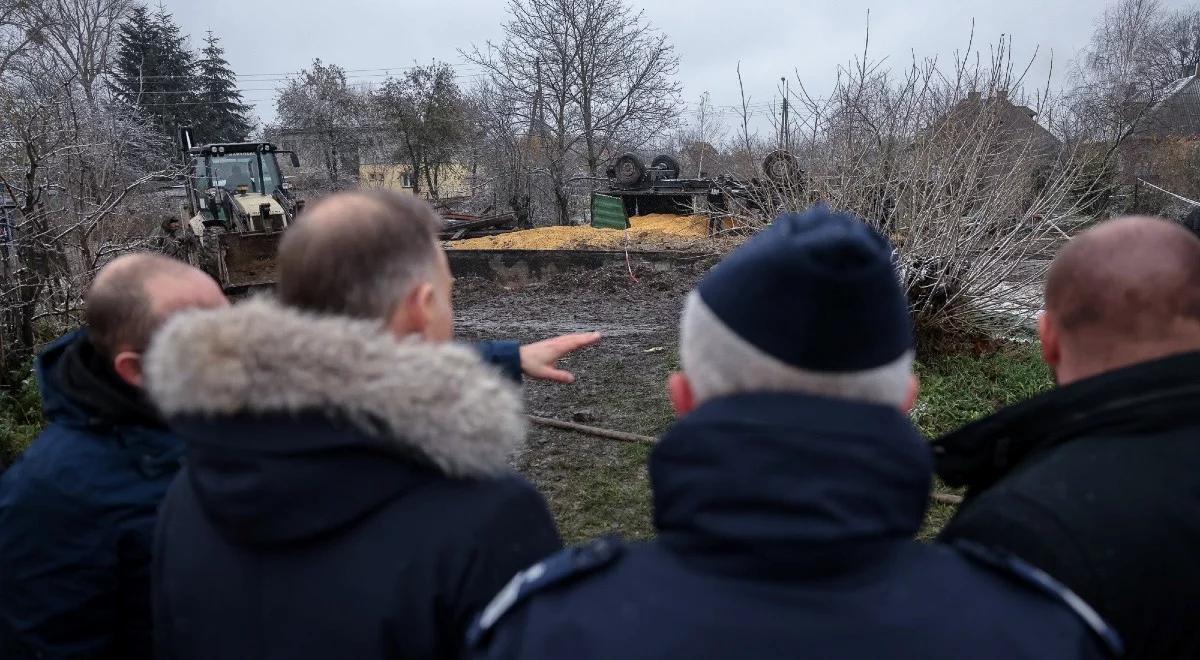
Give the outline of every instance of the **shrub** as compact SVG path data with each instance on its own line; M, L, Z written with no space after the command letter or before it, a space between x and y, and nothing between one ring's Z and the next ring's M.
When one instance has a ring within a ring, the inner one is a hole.
M23 369L11 388L6 390L0 390L0 465L7 466L19 457L32 442L44 425L44 419L42 413L40 392L31 365Z

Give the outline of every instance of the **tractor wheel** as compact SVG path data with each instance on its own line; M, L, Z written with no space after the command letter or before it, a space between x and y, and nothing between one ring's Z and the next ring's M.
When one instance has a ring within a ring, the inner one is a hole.
M768 154L763 163L763 172L770 181L777 183L781 183L798 180L802 173L797 160L790 152L783 150L777 150Z
M678 161L669 155L661 155L654 158L651 164L651 168L662 170L669 172L668 178L678 178L681 171L680 165Z
M615 180L619 185L628 187L635 186L641 182L645 173L645 166L636 155L630 153L626 153L617 158L615 162Z

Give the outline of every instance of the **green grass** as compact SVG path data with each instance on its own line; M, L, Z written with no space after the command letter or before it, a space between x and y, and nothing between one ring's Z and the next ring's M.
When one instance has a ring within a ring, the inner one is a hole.
M589 438L566 432L548 433L530 452L536 457L522 466L547 496L566 542L579 543L610 532L634 539L653 537L649 487L645 467L649 448ZM922 382L922 395L912 417L925 436L934 438L988 414L1003 406L1029 397L1053 385L1051 375L1041 361L1037 343L1012 343L989 347L985 351L947 354L921 360L916 367ZM610 412L598 426L655 435L666 429L673 417L665 396L654 392L632 397L619 386L627 375L623 364L616 362L602 371L605 384L589 394L590 405ZM919 538L931 539L954 514L954 506L932 502ZM654 369L653 381L664 377L675 365L671 361ZM936 492L962 494L937 482Z
M981 353L964 352L940 355L919 361L917 371L921 379L921 396L913 413L913 420L927 437L936 438L989 414L1002 407L1028 398L1051 387L1053 383L1051 373L1040 358L1040 346L1034 342L1003 344ZM956 509L953 505L931 502L919 539L931 539L949 520ZM935 492L961 495L961 491L947 487L939 481L935 482Z
M1041 360L1039 344L1033 342L1003 344L982 354L960 353L941 355L918 362L917 372L921 380L921 396L912 417L919 427L928 437L936 437L958 428L999 408L1028 398L1052 386L1052 375Z
M0 390L0 465L9 465L29 446L40 431L44 423L41 407L41 400L36 381L31 369L27 368L20 373L13 387L8 390Z

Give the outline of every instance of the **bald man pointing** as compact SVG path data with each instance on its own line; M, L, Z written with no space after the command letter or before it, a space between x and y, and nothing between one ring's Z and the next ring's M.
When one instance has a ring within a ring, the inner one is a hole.
M973 424L936 442L939 475L950 484L968 487L968 500L942 534L942 541L971 541L1013 552L1059 579L1098 610L1124 637L1128 658L1200 658L1200 445L1200 240L1178 225L1158 219L1128 218L1110 221L1072 240L1055 259L1049 274L1040 329L1044 359L1054 372L1060 387Z
M150 553L157 508L180 465L183 444L168 431L143 392L143 355L152 335L171 315L186 309L225 307L228 303L215 282L203 272L160 255L138 254L119 257L99 272L85 297L87 327L55 341L39 356L36 366L48 426L24 455L0 480L0 658L117 658L135 660L151 658Z

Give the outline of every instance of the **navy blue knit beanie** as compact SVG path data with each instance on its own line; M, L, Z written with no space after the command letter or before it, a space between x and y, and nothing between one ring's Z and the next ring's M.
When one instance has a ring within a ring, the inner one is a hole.
M803 213L785 215L729 255L705 276L696 290L705 304L728 328L760 350L791 366L818 372L851 372L876 368L892 362L913 349L913 331L908 306L893 263L893 250L888 240L853 215L832 212L822 204Z

